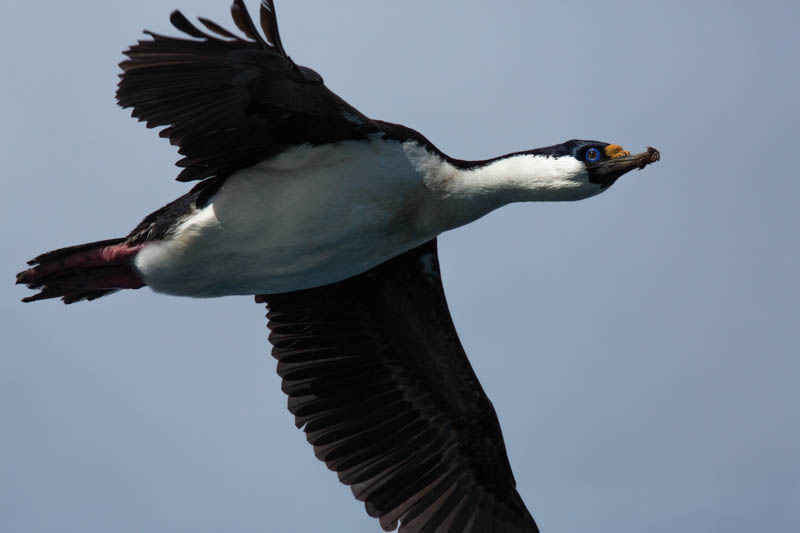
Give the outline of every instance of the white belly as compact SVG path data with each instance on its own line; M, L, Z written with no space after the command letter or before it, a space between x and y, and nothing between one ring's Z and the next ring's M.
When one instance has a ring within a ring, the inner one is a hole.
M271 160L233 174L213 198L213 202L184 221L172 238L148 243L136 257L135 265L146 283L157 291L171 294L204 297L228 295L285 292L329 284L363 272L434 237L439 231L420 222L419 212L429 194L422 178L409 161L400 142L383 140L377 136L368 142L354 141L318 147L297 147Z

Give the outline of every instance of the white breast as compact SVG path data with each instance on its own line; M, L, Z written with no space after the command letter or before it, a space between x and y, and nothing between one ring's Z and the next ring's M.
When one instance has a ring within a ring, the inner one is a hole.
M147 284L157 291L171 294L204 297L225 295L284 292L328 284L360 273L432 238L441 230L427 225L418 214L429 193L421 175L409 161L402 143L375 136L368 141L350 141L316 147L305 146L294 148L271 160L233 174L213 198L213 202L183 221L171 239L148 243L135 259L135 265Z

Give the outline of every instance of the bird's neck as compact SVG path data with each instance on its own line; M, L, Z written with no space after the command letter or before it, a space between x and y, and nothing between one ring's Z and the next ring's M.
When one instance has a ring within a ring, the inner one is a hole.
M529 153L512 154L491 160L475 162L450 160L416 143L406 143L405 150L410 162L422 177L427 189L431 194L431 211L428 216L436 219L448 229L466 224L506 204L527 201L565 201L582 199L597 193L587 191L584 184L587 180L579 178L584 169L574 158L557 158Z

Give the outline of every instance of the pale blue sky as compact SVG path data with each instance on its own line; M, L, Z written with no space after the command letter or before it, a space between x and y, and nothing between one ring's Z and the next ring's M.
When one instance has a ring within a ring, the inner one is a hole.
M333 90L370 116L414 126L451 156L474 159L580 138L594 138L637 150L653 145L663 152L660 164L624 177L605 195L578 203L512 205L439 239L445 284L454 319L470 358L499 415L520 492L544 532L782 532L800 530L800 339L798 113L799 9L796 2L746 2L322 1L277 0L284 45L295 60L319 71ZM267 345L264 308L243 297L201 301L160 296L145 289L68 307L52 302L23 305L12 277L35 254L65 245L123 235L146 214L188 189L175 181L175 149L113 104L119 53L147 28L166 32L170 10L209 17L230 27L227 0L51 3L5 0L1 28L3 126L0 130L3 242L0 299L4 346L0 369L0 530L4 532L374 532L379 525L319 461L291 421Z

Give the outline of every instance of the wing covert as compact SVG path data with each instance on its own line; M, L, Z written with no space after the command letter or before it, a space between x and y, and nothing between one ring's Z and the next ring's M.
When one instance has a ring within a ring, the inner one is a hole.
M406 531L539 531L516 490L497 417L469 363L459 341L443 295L435 239L360 275L329 286L284 294L256 296L258 302L267 302L270 337L290 409L315 451L366 506L368 514L379 519L383 529Z

